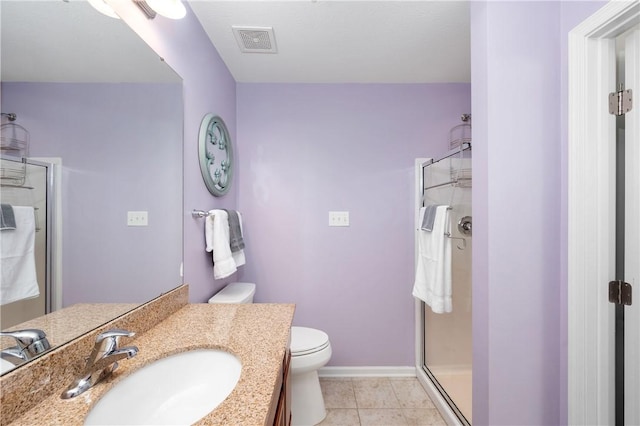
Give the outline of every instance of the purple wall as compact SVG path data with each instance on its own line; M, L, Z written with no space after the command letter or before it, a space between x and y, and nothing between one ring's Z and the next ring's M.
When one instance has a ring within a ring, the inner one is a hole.
M106 84L2 83L2 109L18 113L19 123L29 129L31 140L30 156L35 157L61 157L63 164L63 220L63 306L84 302L144 302L178 285L180 281L179 270L182 254L181 180L182 130L182 84ZM126 227L126 211L145 210L149 212L149 227Z
M473 312L487 322L487 341L483 342L474 335L474 343L487 351L488 391L487 424L554 424L559 417L558 394L559 292L559 248L560 230L557 218L559 201L559 119L558 115L559 71L557 64L559 56L559 7L557 3L489 3L485 7L486 39L485 74L473 78L474 112L483 101L485 129L474 129L474 141L480 152L474 160L474 172L486 178L486 186L473 185L475 228L486 229L488 233L474 237L487 258L480 260L482 277L474 275L474 296L486 294L488 300L480 306L482 299L474 300ZM474 424L483 424L483 409L477 410L474 403ZM475 93L484 83L487 87L484 100ZM474 359L474 367L482 368Z
M204 220L191 218L192 209L237 208L238 186L234 185L228 194L219 198L213 197L207 190L201 177L198 160L198 134L201 121L205 114L211 112L219 115L224 119L237 148L236 127L236 83L188 5L186 18L176 21L159 16L149 21L133 2L109 1L123 20L144 40L184 79L184 190L183 209L184 231L184 281L190 285L190 302L203 302L228 282L237 279L236 274L224 280L214 281L211 256L204 251ZM236 173L240 169L236 159Z
M472 115L473 125L472 132L473 146L472 165L473 175L472 198L472 217L476 225L473 228L472 275L472 344L473 360L472 401L473 423L479 425L487 424L490 399L489 390L489 354L488 350L489 338L489 271L488 234L489 212L487 192L488 180L489 149L486 143L488 136L488 82L487 52L488 48L487 25L487 2L472 2L470 10L471 35L471 69Z
M240 278L257 283L257 302L296 302L295 324L320 328L329 334L334 352L330 364L341 366L414 366L414 301L412 297L414 245L413 235L414 157L440 156L448 150L448 130L460 122L460 115L470 110L470 89L468 84L387 85L285 84L238 84L238 157L241 164L239 206L246 220L247 256L250 260ZM331 209L350 211L350 228L328 228L328 213Z
M578 3L567 5L556 2L472 2L472 91L474 122L474 229L474 301L474 425L563 424L567 421L566 346L566 39L569 29L596 10L603 3Z

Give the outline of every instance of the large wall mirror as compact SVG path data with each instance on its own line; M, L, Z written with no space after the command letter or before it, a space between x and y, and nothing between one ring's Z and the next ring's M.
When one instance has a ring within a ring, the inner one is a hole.
M42 326L54 348L181 284L182 247L183 115L182 79L122 21L100 14L85 1L22 1L0 0L1 34L1 104L3 132L17 129L16 124L29 131L29 158L35 158L34 165L29 165L23 186L3 179L0 197L4 205L36 206L35 263L54 267L50 281L60 278L53 289L44 288L47 272L37 271L42 296L53 296L25 318L16 315L31 310L12 302L0 306L3 332L36 321L49 310L54 312L47 317L71 311L79 315L66 328L54 323ZM59 187L47 188L47 172L40 173L30 168L61 160ZM47 203L60 199L57 219L53 221L45 213ZM3 150L3 167L10 167L13 156ZM10 337L2 336L2 349L17 343ZM16 113L17 119L10 123L7 113Z

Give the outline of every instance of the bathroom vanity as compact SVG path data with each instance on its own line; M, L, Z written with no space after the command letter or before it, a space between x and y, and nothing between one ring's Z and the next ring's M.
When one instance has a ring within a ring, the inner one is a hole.
M67 424L82 424L89 412L99 399L121 380L142 367L165 357L179 353L204 348L228 351L240 360L242 368L238 382L227 398L215 409L195 424L274 425L290 425L290 391L288 375L290 358L289 347L290 331L295 305L288 304L188 304L188 286L182 286L43 356L26 366L15 370L0 378L2 412L1 425ZM84 366L84 360L90 352L97 334L112 328L123 328L137 332L135 337L122 339L122 344L138 346L139 352L135 357L122 361L113 375L77 397L63 401L59 395L80 373Z

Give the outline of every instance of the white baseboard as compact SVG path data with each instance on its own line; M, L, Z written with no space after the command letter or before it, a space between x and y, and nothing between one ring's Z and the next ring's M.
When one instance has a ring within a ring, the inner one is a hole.
M375 366L349 367L329 366L320 368L318 372L319 377L401 377L416 377L416 368L411 366Z

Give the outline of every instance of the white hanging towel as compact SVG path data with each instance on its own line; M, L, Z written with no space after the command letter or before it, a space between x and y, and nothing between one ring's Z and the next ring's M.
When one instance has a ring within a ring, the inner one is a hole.
M25 206L13 206L15 221L15 229L0 230L0 305L6 304L20 300L38 297L40 293L37 279L34 253L35 233L35 217L33 207Z
M451 239L446 236L450 232L449 215L449 206L437 206L433 227L431 232L420 229L416 230L418 237L418 256L415 280L412 295L428 304L434 313L452 312L451 262ZM425 214L423 208L420 215ZM419 222L422 223L422 216Z
M227 277L236 272L237 268L230 247L230 239L228 217L228 213L223 210L211 210L206 218L205 225L205 230L206 252L212 252L214 265L213 270L215 280Z

